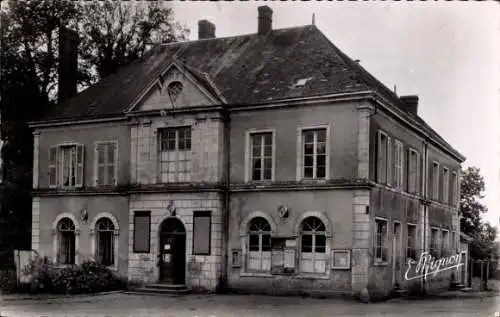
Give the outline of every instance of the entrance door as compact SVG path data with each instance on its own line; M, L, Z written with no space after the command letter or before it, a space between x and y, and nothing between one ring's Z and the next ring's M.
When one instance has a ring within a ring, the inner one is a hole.
M160 234L160 248L159 252L160 256L160 283L177 284L185 284L185 268L186 260L185 262L186 244L186 233L183 225L181 221L175 218L168 218L162 223Z
M393 285L396 285L400 286L400 280L402 272L401 271L401 224L398 222L394 222L393 225L392 253L392 279Z

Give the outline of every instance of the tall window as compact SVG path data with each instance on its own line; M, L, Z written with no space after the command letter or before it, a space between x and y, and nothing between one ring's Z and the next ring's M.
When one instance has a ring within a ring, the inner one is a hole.
M451 190L450 201L449 203L454 206L457 206L458 204L458 199L459 187L457 173L455 172L454 171L451 175L451 186L452 186Z
M442 184L443 187L442 192L442 200L443 202L448 204L449 202L449 180L450 182L449 175L449 169L445 167L443 167L443 171Z
M83 186L83 159L84 161L83 145L60 145L62 146L51 147L49 151L49 187L55 187L59 186L68 188L75 187L79 187Z
M399 140L395 140L394 142L393 153L394 156L393 161L393 185L395 188L402 189L403 185L404 171L403 167L404 157L404 150L403 145Z
M388 258L387 257L387 220L377 219L375 221L376 226L375 227L375 262L387 262Z
M431 173L432 189L432 199L437 200L439 199L439 163L433 161Z
M439 255L440 248L439 247L439 230L437 229L431 229L430 246L430 254L435 257L438 257Z
M451 236L451 251L452 253L456 252L457 247L456 246L456 232L454 231L452 231Z
M108 185L116 185L117 179L117 142L101 142L96 144L95 151L95 160L96 184L97 186Z
M407 224L407 241L406 254L406 258L409 259L416 260L416 227L415 225Z
M247 271L257 271L264 272L270 271L271 265L271 229L270 225L266 219L262 217L256 217L251 220L249 227L249 248L247 266Z
M150 251L151 224L151 211L134 211L134 220L133 243L133 253L149 253Z
M449 231L447 230L442 230L442 234L441 253L443 255L447 255L449 252L450 247L449 246Z
M259 133L251 134L251 170L252 180L258 181L263 180L271 180L273 171L273 138L271 132L265 133Z
M191 150L191 127L178 127L176 128L167 128L159 130L160 138L160 168L161 182L165 183L172 182L189 182L191 178L192 155Z
M326 175L326 162L327 156L326 152L327 130L324 128L321 129L307 130L302 131L303 157L303 178L308 179L325 179Z
M75 264L75 226L72 220L68 218L62 218L59 222L57 227L58 231L59 249L58 247L57 262L59 264Z
M300 260L301 264L300 267L302 272L311 273L324 273L326 270L326 229L324 223L316 217L309 217L303 220L301 230L301 256Z
M387 184L389 181L389 173L390 169L388 168L389 164L389 139L387 135L379 131L378 138L378 170L377 168L378 176L378 182L380 183Z
M412 149L411 148L408 152L408 192L411 193L418 193L419 177L419 153Z
M114 232L115 228L111 220L107 218L103 217L98 220L96 224L97 239L96 252L96 258L97 262L103 265L110 266L115 264L114 253Z

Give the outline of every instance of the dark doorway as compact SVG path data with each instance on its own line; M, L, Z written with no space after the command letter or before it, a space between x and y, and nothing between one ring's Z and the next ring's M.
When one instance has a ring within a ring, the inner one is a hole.
M185 284L185 273L186 234L184 226L182 222L176 218L168 218L162 223L160 231L160 242L159 246L160 248L159 252L160 256L160 282L170 284Z

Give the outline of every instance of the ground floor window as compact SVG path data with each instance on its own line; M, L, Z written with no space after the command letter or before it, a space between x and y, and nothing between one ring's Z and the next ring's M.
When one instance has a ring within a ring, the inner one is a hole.
M318 217L308 217L303 220L301 227L301 242L300 265L301 272L308 273L324 273L326 270L326 229L324 224Z
M115 264L114 251L114 233L115 229L113 223L110 219L102 217L98 220L96 224L97 239L96 240L96 261L101 264L107 266L111 266Z
M250 222L248 234L248 248L247 271L270 272L271 266L271 228L269 223L264 217L255 217Z
M75 244L76 246L75 239L76 241L75 232L75 225L71 219L67 218L62 218L59 222L57 227L59 244L57 256L57 263L62 265L75 264Z
M382 219L376 219L375 222L375 261L381 263L387 262L388 258L387 253L387 221Z

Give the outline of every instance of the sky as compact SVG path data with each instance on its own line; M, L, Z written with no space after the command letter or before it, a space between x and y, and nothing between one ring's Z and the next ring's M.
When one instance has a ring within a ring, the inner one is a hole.
M172 2L176 20L190 28L190 39L195 40L198 34L197 21L205 18L216 25L216 37L223 37L257 32L257 6L268 5L273 11L273 28L284 28L311 24L314 13L316 26L338 47L353 59L359 59L362 66L391 89L396 85L398 95L419 95L419 115L453 146L467 158L464 167L473 166L480 168L486 184L484 203L490 210L482 217L494 225L499 225L500 209L500 19L500 6L493 1L488 2L290 2Z

